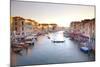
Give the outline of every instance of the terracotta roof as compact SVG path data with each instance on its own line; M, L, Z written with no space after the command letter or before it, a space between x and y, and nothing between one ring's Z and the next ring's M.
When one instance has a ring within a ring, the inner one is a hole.
M19 16L16 16L12 18L17 18L25 20L24 18Z

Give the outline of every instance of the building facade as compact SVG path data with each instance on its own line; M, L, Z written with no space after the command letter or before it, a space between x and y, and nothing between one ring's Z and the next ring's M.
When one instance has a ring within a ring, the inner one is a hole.
M25 19L19 16L16 16L12 18L13 22L12 20L12 27L10 28L12 28L11 32L15 32L16 35L23 35L24 33L24 25Z
M88 44L88 46L94 50L95 50L95 18L91 19L86 19L79 22L75 21L70 24L70 33L71 35L69 36L75 40L79 41L80 42L88 40L91 44Z
M25 19L24 26L24 30L25 36L27 36L33 34L37 32L37 22L33 20L29 19Z

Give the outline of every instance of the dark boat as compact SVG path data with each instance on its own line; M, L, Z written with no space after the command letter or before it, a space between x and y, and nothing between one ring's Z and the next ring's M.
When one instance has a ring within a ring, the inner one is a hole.
M53 43L63 43L65 41L53 41Z
M22 51L22 48L13 48L13 52L18 53Z

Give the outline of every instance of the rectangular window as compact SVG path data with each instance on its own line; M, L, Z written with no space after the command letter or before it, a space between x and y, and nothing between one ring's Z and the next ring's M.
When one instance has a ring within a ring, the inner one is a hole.
M16 32L17 31L17 27L15 27Z

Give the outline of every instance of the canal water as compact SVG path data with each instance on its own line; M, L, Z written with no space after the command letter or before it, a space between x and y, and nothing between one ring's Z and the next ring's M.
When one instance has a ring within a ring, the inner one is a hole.
M63 35L63 31L58 31L60 32L50 33L48 34L43 36L39 36L37 41L34 45L33 47L33 45L28 47L29 48L22 50L24 51L20 51L22 52L18 54L12 52L11 57L11 64L14 65L19 65L17 66L22 65L33 65L48 64L52 64L63 63L67 63L80 62L93 61L94 59L89 56L90 55L84 53L81 51L80 50L78 46L78 43L76 42L74 42L68 38L65 38ZM65 41L62 43L53 43L52 40L58 40L56 41L63 40ZM47 36L51 37L50 38L49 40Z

